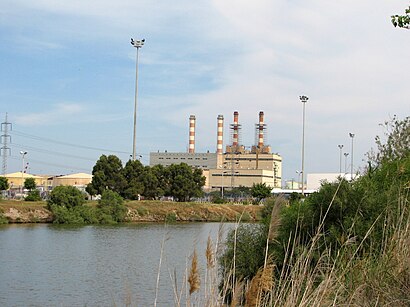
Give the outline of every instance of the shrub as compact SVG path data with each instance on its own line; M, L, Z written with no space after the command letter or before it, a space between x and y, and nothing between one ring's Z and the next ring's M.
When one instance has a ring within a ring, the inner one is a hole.
M219 259L219 263L221 267L222 275L222 280L227 282L233 271L234 258L235 260L235 274L236 280L250 280L255 275L257 271L264 264L264 254L267 232L265 226L260 224L240 224L237 228L230 231L227 236L224 253Z
M7 218L4 216L2 212L0 212L0 224L7 224L9 222Z
M76 188L71 186L59 186L54 188L50 194L50 198L47 202L48 208L51 209L53 205L62 206L67 208L67 209L76 207L81 206L85 203L86 199L86 195Z
M79 211L72 208L67 208L63 206L53 204L49 206L51 211L52 211L53 215L53 223L58 224L84 224L84 220Z
M97 207L101 210L103 214L111 216L113 222L121 222L125 220L127 213L127 209L124 204L121 196L117 193L113 191L109 190L105 190L102 194L101 198L98 202ZM106 217L103 218L106 220Z
M165 222L168 223L174 223L178 220L177 219L176 213L172 212L173 213L168 213L165 218Z
M25 201L41 201L42 199L40 195L40 192L37 190L33 190L29 191L27 196L25 197Z

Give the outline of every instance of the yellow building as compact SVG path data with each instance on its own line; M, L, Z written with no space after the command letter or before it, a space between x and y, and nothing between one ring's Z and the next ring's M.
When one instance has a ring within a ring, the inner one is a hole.
M85 173L84 173L77 173L73 174L61 176L58 176L52 177L52 184L51 184L53 187L58 186L66 185L70 186L74 186L81 189L85 188L92 180L93 175Z
M247 187L252 187L253 184L261 183L265 183L273 188L281 188L282 166L282 158L279 154L251 152L243 151L232 153L228 152L222 155L222 163L215 169L210 169L207 175L207 182L206 187L210 189L215 188L229 188L242 186Z
M14 172L16 173L5 174L4 177L7 178L11 190L21 189L24 184L24 181L28 178L34 178L35 182L37 186L45 186L47 183L47 177L37 176L25 173L19 172Z
M40 176L33 175L20 172L13 173L7 174L5 176L8 180L9 185L11 190L19 190L24 185L24 181L28 178L34 178L36 183L37 187L44 191L50 190L57 186L65 185L74 186L82 190L92 181L92 174L80 173L58 176L52 176L48 175Z

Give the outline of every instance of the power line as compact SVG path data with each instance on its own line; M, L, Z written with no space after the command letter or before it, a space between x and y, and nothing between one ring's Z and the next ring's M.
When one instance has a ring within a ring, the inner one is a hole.
M63 156L78 159L95 162L95 159L91 159L86 157L79 156L63 153L49 150L38 148L30 146L13 143L13 146L15 146L22 149L29 149L33 151L39 152L52 155Z
M99 151L114 153L130 154L130 152L120 151L116 151L104 148L93 147L89 146L82 145L59 141L34 135L29 134L22 132L13 130L13 134L14 134L18 136L46 142L58 144L66 146L70 146L72 147L85 149Z
M35 162L37 164L45 165L49 166L60 167L61 168L75 170L88 172L91 170L89 169L76 167L67 165L63 165L59 164L45 162L40 160L32 159L30 157L29 161L31 162ZM9 157L15 160L20 160L20 158L19 157L11 156Z

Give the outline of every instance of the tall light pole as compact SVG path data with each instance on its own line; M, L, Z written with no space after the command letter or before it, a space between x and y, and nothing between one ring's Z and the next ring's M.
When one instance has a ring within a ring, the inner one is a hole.
M24 160L25 156L27 153L27 151L20 151L20 153L22 156L22 165L21 178L22 176L21 183L21 194L23 194L24 177L24 170L25 166L23 165L25 165Z
M345 152L344 154L345 158L345 173L347 173L347 158L349 154L350 153Z
M300 187L300 176L302 172L297 170L296 169L296 173L298 176L298 190Z
M302 138L302 167L301 171L302 179L302 185L301 192L303 196L304 194L304 173L305 175L304 168L304 148L305 130L305 105L309 98L306 96L303 95L299 97L299 98L303 105L303 119Z
M340 157L339 170L340 175L342 172L342 150L344 146L343 144L339 144L338 146L340 150Z
M351 133L349 133L349 137L351 138L351 180L353 180L353 162L354 164L353 155L354 151L353 150L354 138L355 134Z
M132 160L135 161L136 159L136 124L137 104L138 84L138 67L139 53L139 49L144 45L145 41L145 39L139 40L135 40L131 37L131 45L137 49L136 56L136 71L135 92L135 96L134 113L133 134L133 147Z

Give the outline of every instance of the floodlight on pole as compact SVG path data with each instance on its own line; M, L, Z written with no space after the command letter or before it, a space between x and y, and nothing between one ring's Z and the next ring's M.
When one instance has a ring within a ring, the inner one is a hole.
M342 171L342 150L344 146L343 144L339 144L338 147L340 150L340 155L339 168L339 172L341 175Z
M131 45L137 49L136 56L136 72L135 87L135 91L134 112L133 133L133 147L132 160L135 161L136 159L136 130L137 104L138 84L138 67L139 53L139 49L144 45L145 41L145 39L139 40L135 40L131 37Z
M353 180L353 165L354 161L353 156L354 150L353 152L354 138L355 134L351 133L349 133L349 137L351 138L351 180Z
M23 195L23 192L24 178L25 165L24 160L25 156L27 153L27 151L20 151L20 153L22 156L22 165L21 178L22 176L21 183L21 195Z
M345 173L347 173L347 168L348 170L347 163L347 158L349 154L350 153L346 152L344 153L345 159Z
M302 137L302 159L302 163L301 167L302 167L301 171L302 179L302 185L301 192L303 196L304 194L304 159L305 133L305 106L309 98L307 96L303 95L301 96L299 96L299 98L303 105L303 118Z

